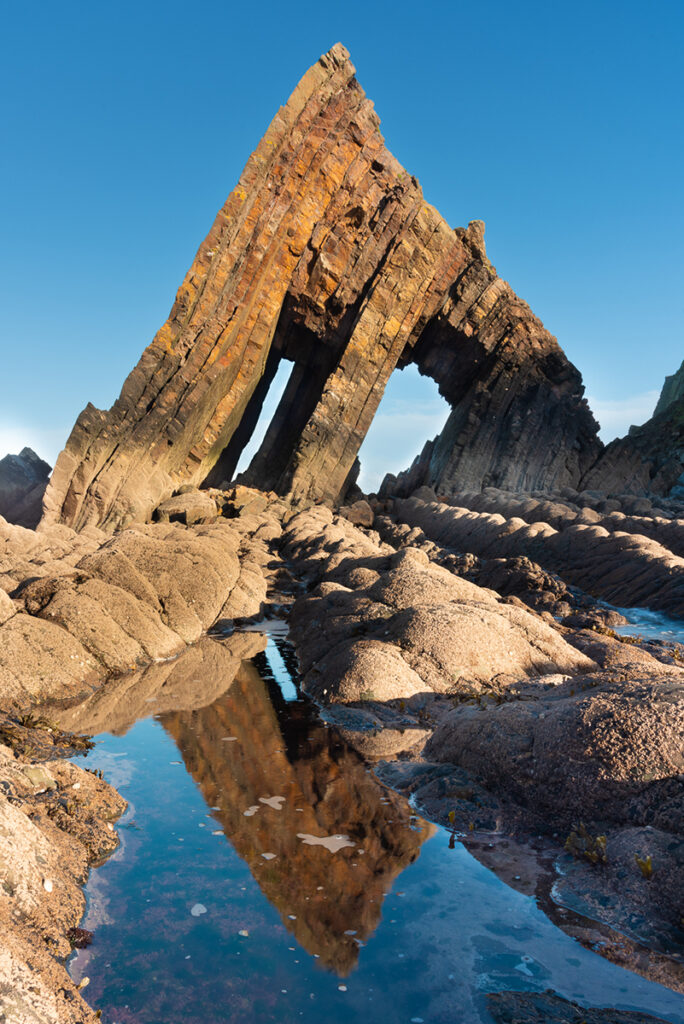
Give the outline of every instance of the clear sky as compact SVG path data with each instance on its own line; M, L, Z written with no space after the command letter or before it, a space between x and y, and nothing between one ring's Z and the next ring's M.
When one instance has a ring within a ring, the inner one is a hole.
M350 49L361 82L376 106L388 146L423 186L425 195L454 226L485 219L488 252L497 269L530 304L583 373L590 401L609 439L649 416L663 380L683 359L684 1L479 0L316 3L120 0L116 3L29 1L3 4L0 49L2 156L0 164L1 295L0 455L29 443L51 463L87 400L106 409L117 396L125 376L167 315L177 288L199 244L272 116L309 65L339 39ZM407 465L445 417L433 385L408 370L391 383L363 454L366 485L375 483L379 471Z

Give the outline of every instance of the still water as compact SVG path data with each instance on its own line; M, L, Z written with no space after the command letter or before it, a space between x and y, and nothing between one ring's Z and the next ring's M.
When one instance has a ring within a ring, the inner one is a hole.
M100 730L87 766L100 769L130 803L120 825L121 847L105 865L91 872L85 926L95 932L93 945L75 955L69 968L76 981L89 976L88 1000L108 1024L223 1024L229 1022L358 1022L365 1021L490 1023L484 994L508 989L542 991L548 988L585 1004L635 1010L684 1024L683 997L612 964L578 944L552 924L532 899L508 887L457 843L450 849L448 832L422 820L403 798L382 786L362 759L335 729L321 722L310 703L298 697L292 653L283 635L268 636L252 635L249 642L266 650L240 651L208 639L170 666L156 666L134 683L114 684L71 713L71 726Z

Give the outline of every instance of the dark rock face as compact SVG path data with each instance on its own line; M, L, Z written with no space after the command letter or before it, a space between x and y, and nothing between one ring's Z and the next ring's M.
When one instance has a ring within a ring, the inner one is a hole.
M562 998L551 991L541 993L502 992L488 995L488 1008L496 1024L666 1024L662 1019L634 1012L611 1009L586 1008Z
M639 495L649 494L669 496L680 499L684 498L684 395L677 398L662 407L662 395L655 415L643 426L631 428L628 435L609 444L596 464L583 478L582 486L589 489L594 488L609 492L627 492Z
M394 368L412 362L435 380L454 411L430 454L428 480L441 486L495 484L514 488L575 484L601 453L596 424L584 400L580 375L529 308L497 274L486 255L481 220L454 231L424 199L420 187L387 150L373 108L357 81L347 50L338 44L309 70L272 123L219 214L179 290L171 314L126 381L117 403L106 413L89 406L82 412L56 465L45 499L46 518L79 528L92 523L109 530L143 519L184 484L218 486L232 479L241 452L255 426L267 392L282 358L295 365L264 442L241 481L299 501L335 502L354 480L356 456Z
M42 513L42 500L52 468L27 446L17 455L7 454L0 462L0 515L11 523L33 529L40 520Z
M654 417L663 412L673 403L684 396L684 361L679 369L675 374L666 377L658 402L654 411Z

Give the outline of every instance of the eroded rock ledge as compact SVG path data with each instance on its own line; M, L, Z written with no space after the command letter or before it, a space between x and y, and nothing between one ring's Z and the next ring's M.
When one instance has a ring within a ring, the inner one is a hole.
M73 737L63 736L57 728L37 717L20 726L0 713L0 928L3 932L0 953L0 1017L12 1024L92 1024L98 1020L65 970L64 963L74 946L89 939L78 927L86 906L82 889L90 865L108 856L119 845L113 823L125 809L125 802L108 784L95 775L60 758L73 750Z

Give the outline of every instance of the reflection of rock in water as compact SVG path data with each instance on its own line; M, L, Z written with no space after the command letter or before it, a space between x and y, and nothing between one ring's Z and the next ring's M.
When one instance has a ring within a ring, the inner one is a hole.
M310 953L319 955L322 963L344 976L352 970L358 958L358 940L366 941L380 921L383 897L395 877L417 858L422 843L434 829L422 820L414 820L406 800L380 786L358 755L333 731L314 718L308 705L296 701L286 705L253 663L244 662L227 694L201 710L172 712L161 716L162 724L175 740L187 766L209 804L220 808L215 815L240 856L247 862L265 895L280 912L287 927ZM354 845L334 852L305 843L297 834L319 836L346 835ZM263 803L264 799L281 796L285 800Z
M186 648L177 658L153 664L140 670L111 678L89 698L75 706L50 710L50 717L64 729L91 734L106 732L123 736L137 720L173 710L189 710L208 705L229 688L243 659L252 657L266 646L266 638L261 632L237 633L220 643L207 637Z

